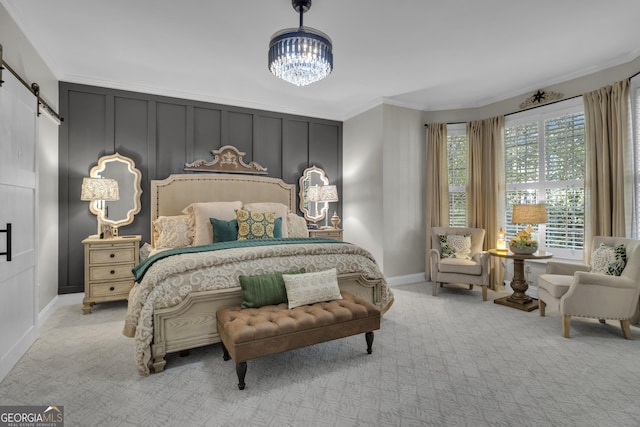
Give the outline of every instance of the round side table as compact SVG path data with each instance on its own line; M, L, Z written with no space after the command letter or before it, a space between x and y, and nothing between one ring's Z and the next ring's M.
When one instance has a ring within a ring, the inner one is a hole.
M488 252L492 256L509 259L513 259L514 265L514 274L511 283L511 287L514 291L511 295L493 300L494 303L504 305L526 311L531 311L538 308L538 301L525 294L529 286L525 280L524 269L524 261L530 259L547 259L553 256L550 252L540 251L530 254L517 254L507 251L500 251L496 249L489 249Z

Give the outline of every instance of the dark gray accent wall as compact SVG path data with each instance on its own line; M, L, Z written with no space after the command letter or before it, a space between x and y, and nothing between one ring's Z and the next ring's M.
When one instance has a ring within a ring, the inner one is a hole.
M245 162L255 161L268 169L268 176L280 178L289 183L298 185L298 180L305 168L315 165L324 169L332 184L336 184L341 195L342 175L342 122L146 94L60 82L60 114L65 119L60 127L59 144L59 294L84 292L84 264L82 239L96 232L97 224L95 216L90 213L88 203L80 200L81 179L86 176L101 156L117 152L133 159L142 174L142 209L132 224L119 228L120 235L141 234L144 242L149 242L150 216L150 180L166 178L169 174L186 173L183 169L185 163L200 159L212 160L211 150L227 145L232 145L245 152ZM342 214L341 203L334 203L330 208Z

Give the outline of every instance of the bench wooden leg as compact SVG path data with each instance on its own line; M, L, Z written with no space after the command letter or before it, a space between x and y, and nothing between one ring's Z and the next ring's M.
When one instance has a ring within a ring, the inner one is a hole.
M367 345L367 352L368 354L372 354L372 346L374 338L374 333L372 332L366 332L365 335L365 337Z
M224 344L222 344L223 352L223 359L224 361L228 361L230 358L229 352Z
M236 373L237 371L238 381L239 381L238 386L240 390L244 390L245 386L245 377L247 369L247 363L245 362L241 362L236 364Z

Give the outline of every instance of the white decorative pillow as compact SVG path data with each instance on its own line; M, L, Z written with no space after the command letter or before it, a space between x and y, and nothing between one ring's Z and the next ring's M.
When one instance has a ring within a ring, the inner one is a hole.
M471 234L467 234L463 235L439 235L439 239L441 244L441 258L448 258L471 259Z
M626 265L626 250L623 244L614 247L606 246L603 242L592 252L591 260L590 271L594 273L617 276L620 276Z
M194 203L186 207L182 212L190 216L190 225L192 232L192 246L204 245L213 243L213 229L209 218L215 218L223 220L231 220L236 219L236 210L242 207L242 201L235 201L231 202L210 202Z
M256 202L246 204L241 208L249 211L259 213L265 213L274 212L276 218L281 217L282 219L282 237L284 238L289 237L287 220L287 215L289 212L289 207L281 203L273 202Z
M302 217L294 213L288 213L286 218L287 222L288 230L288 237L309 238L309 232L307 226L306 220Z
M179 248L189 246L191 243L189 221L189 217L186 215L179 215L175 216L161 216L153 221L154 231L154 242L156 248Z
M299 274L283 274L288 301L288 305L289 309L299 306L321 302L342 299L338 285L336 268L323 271Z

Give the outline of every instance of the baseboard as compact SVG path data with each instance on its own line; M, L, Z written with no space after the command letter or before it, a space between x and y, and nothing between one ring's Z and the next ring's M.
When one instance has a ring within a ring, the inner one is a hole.
M54 297L51 301L38 315L38 324L39 326L43 325L56 310L58 308L62 306L73 305L77 304L81 305L84 297L84 293L71 293L73 294L58 295Z
M426 281L426 273L417 273L415 274L400 276L386 278L386 281L389 287L399 286L401 285L418 283Z

